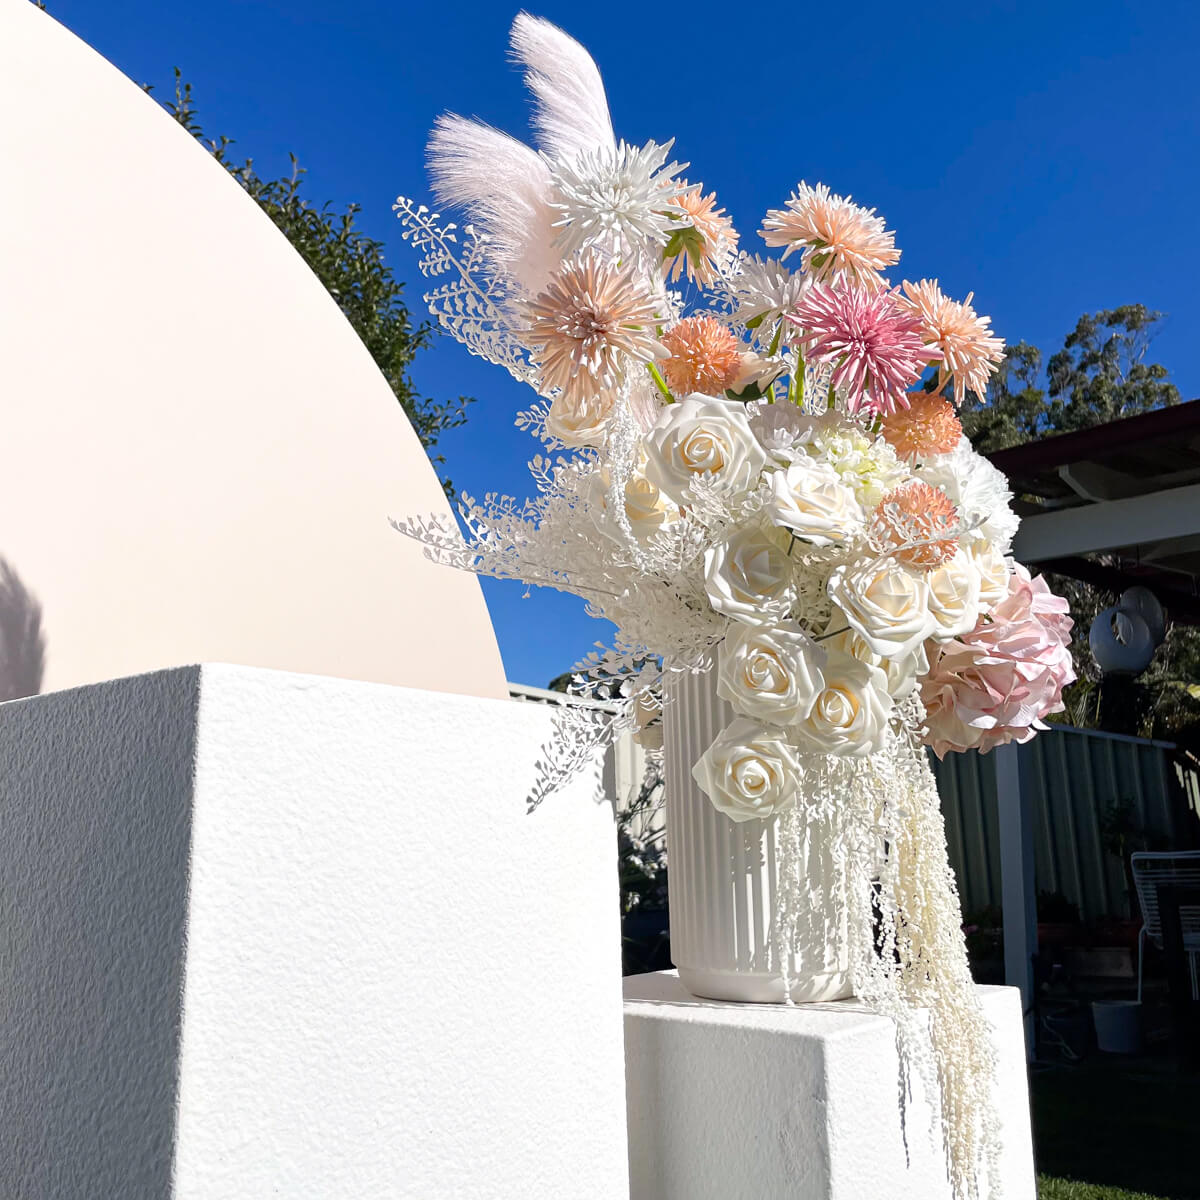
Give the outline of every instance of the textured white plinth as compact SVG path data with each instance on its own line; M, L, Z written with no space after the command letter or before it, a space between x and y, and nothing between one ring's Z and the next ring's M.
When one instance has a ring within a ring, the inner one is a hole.
M930 1139L930 1108L919 1093L906 1108L909 1161L907 1167L897 1088L897 1062L892 1025L851 1000L792 1008L698 1000L689 995L672 972L630 977L625 983L625 1029L631 1200L949 1200L940 1147ZM1022 1029L1017 991L1007 988L981 988L980 995L996 1031L1000 1059L998 1104L1004 1124L1001 1182L1005 1200L1034 1200L1035 1186Z
M627 1184L617 901L611 816L582 782L527 817L523 799L552 715L546 708L237 667L209 666L171 670L0 706L0 1196L138 1200L250 1198L625 1197Z

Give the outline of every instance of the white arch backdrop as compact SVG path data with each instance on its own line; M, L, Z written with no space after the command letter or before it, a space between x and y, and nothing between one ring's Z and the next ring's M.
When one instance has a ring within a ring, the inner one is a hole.
M266 216L201 146L119 71L26 0L0 0L0 398L3 414L0 486L0 554L42 605L47 648L44 691L185 663L216 660L498 697L506 695L499 652L476 579L426 563L418 547L389 529L388 516L447 510L434 471L383 377L322 287Z

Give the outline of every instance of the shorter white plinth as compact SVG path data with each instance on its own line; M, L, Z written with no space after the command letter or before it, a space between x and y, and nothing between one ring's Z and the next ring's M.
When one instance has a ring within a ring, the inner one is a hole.
M76 1200L551 1200L626 1196L617 889L612 815L582 779L527 815L525 798L554 715L549 708L237 667L205 664L0 705L0 1196Z
M893 1024L852 1001L796 1006L738 1004L696 999L686 992L673 971L630 977L625 982L625 1036L631 1200L950 1200L940 1145L932 1136L929 1104L918 1092L901 1113ZM1000 1173L1004 1200L1033 1200L1035 1189L1024 1048L1018 996L1014 989L986 987L978 991L995 1033L999 1056L998 1105L1004 1129Z

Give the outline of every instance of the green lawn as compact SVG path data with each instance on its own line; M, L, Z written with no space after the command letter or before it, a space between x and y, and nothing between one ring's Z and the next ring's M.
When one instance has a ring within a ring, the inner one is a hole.
M1179 1075L1166 1064L1140 1063L1094 1055L1078 1066L1035 1070L1030 1081L1040 1200L1200 1200L1200 1077Z
M1144 1192L1136 1192L1115 1188L1041 1175L1038 1180L1038 1200L1169 1200L1165 1197L1156 1197Z

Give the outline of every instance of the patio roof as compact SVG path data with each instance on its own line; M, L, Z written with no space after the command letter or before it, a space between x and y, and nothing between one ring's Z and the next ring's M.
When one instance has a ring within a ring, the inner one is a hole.
M1193 401L1077 432L1059 435L991 454L989 459L1010 478L1022 524L1013 546L1017 560L1117 591L1136 584L1150 587L1177 623L1200 625L1200 401Z

